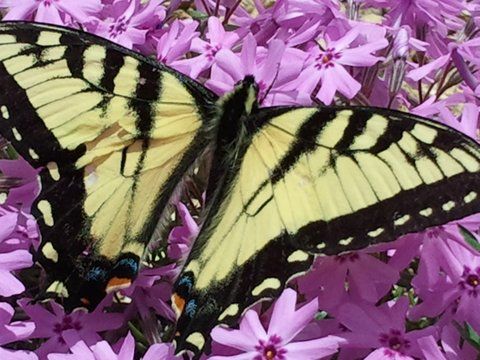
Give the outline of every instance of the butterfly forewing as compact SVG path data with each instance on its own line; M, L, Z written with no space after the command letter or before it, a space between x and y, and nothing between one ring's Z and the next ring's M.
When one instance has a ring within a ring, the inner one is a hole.
M110 276L107 271L115 261L127 253L139 258L173 192L190 166L207 146L207 132L211 125L211 105L216 97L191 80L144 57L100 38L76 31L45 25L21 23L0 23L0 132L32 166L44 168L40 173L42 191L33 207L41 228L43 242L40 259L53 278L76 281L75 272L95 282L106 282ZM87 246L90 253L88 264L79 269L77 257Z
M250 134L244 140L247 144L238 158L239 166L232 165L232 176L222 185L225 189L213 204L180 281L191 283L186 302L191 310L182 314L179 323L179 346L193 349L202 347L211 329L219 323L233 324L245 308L262 298L278 295L290 278L310 268L314 254L337 254L381 242L393 241L399 236L451 221L480 211L480 148L475 141L441 124L400 112L371 108L279 108L262 110L249 120ZM223 160L214 158L214 164Z

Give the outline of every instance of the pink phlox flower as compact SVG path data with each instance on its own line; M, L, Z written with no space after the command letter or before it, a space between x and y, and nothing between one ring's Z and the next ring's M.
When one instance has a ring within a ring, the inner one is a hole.
M7 303L0 303L0 346L16 341L19 341L28 338L32 334L35 329L35 325L33 322L25 321L17 321L11 322L13 316L15 312L12 306Z
M462 27L463 22L458 15L465 7L465 3L454 0L440 0L436 1L430 0L403 1L389 0L368 0L367 2L376 6L390 8L387 14L387 20L385 24L390 26L409 25L413 27L417 26L420 27L428 25L432 31L438 32L443 36L447 36L448 30L457 30Z
M364 359L369 360L385 359L405 360L413 360L421 354L417 340L428 335L434 335L436 332L436 328L430 327L420 330L406 332L405 327L406 314L409 306L409 301L407 297L403 297L393 301L389 302L377 307L366 302L358 301L343 304L336 313L336 318L351 332L336 335L345 339L344 348L354 348L375 349Z
M179 356L175 356L175 348L173 344L169 343L160 343L158 344L154 344L150 346L145 354L142 358L142 360L179 360L183 358Z
M8 7L9 11L3 18L4 21L11 20L26 20L63 25L70 22L70 17L75 19L80 22L86 21L90 15L94 15L101 10L103 5L100 0L84 0L80 1L74 0L0 0L0 8Z
M141 318L146 319L150 317L153 309L155 313L163 317L172 321L176 318L171 307L168 303L172 288L172 279L179 271L174 264L166 266L148 269L142 269L137 277L131 286L120 291L121 294L131 299L131 303L124 313L127 318L132 314L138 311Z
M475 359L478 355L478 351L471 345L466 341L462 341L459 331L451 324L450 324L442 328L440 338L441 344L446 354L447 360L456 360ZM479 330L477 328L477 333Z
M206 35L208 42L198 37L193 38L191 45L191 51L200 54L188 60L184 60L184 64L190 67L189 75L196 79L200 73L210 68L215 61L216 54L222 49L230 49L239 41L240 37L236 32L230 31L226 32L221 22L217 17L210 17L208 20L208 31Z
M179 202L177 205L177 211L180 217L181 222L181 226L175 226L170 232L168 238L168 244L167 253L169 258L173 260L184 260L188 254L194 239L196 238L199 232L199 226L183 203Z
M241 320L239 330L229 329L221 327L214 328L211 334L214 341L242 351L240 355L227 356L218 355L210 357L211 360L238 359L271 360L302 359L318 359L336 353L338 346L338 337L329 336L307 341L291 342L313 319L318 307L318 303L315 299L296 310L296 292L291 289L286 289L275 303L267 332L260 321L257 313L252 310L247 311Z
M261 5L257 5L259 15L250 19L245 19L240 25L251 32L259 45L266 46L273 39L278 39L283 41L290 46L300 45L312 40L319 34L319 30L327 25L334 19L338 17L343 17L340 11L338 2L330 0L321 2L309 0L294 1L290 0L278 0L271 7L265 8Z
M303 53L297 49L289 48L280 40L272 40L269 44L268 48L258 47L254 37L250 33L244 40L243 46L240 54L233 53L231 50L225 49L220 50L217 54L216 63L212 66L211 77L206 83L207 87L213 90L219 94L223 94L232 90L235 84L243 79L247 75L253 75L259 87L259 94L258 98L261 105L267 106L274 105L287 104L293 102L293 98L286 92L282 88L283 85L292 80L293 80L303 66L304 58Z
M441 329L441 345L438 344L434 336L429 336L421 338L418 341L423 357L428 360L456 360L475 359L479 353L466 341L462 341L458 330L451 325L447 325Z
M130 360L134 360L135 348L135 342L133 337L129 332L123 340L118 351L114 351L108 342L103 340L89 346L82 338L80 334L75 330L67 330L63 333L63 337L66 343L69 348L70 354L66 354L52 353L47 356L48 360ZM159 360L163 360L162 358L158 358Z
M466 60L470 63L477 65L480 65L479 55L480 57L480 38L474 38L460 43L450 42L447 47L446 51L444 53L437 56L424 65L411 70L407 75L407 77L415 81L422 79L426 80L429 82L433 82L432 75L434 75L438 72L444 70L444 66L449 63L452 59L456 62L457 67L460 67L460 61ZM466 78L467 74L462 73L463 68L459 68L462 77L467 80L467 85L470 79ZM473 77L478 86L479 81L476 76L468 74L468 75Z
M30 267L33 265L32 255L29 251L32 245L35 247L38 245L38 232L35 232L36 228L36 224L32 218L25 214L16 207L3 205L5 206L0 206L0 281L0 296L10 296L21 293L25 290L23 283L17 279L14 273L15 271Z
M0 303L0 357L10 360L39 360L36 354L32 352L24 350L12 350L1 346L14 342L23 340L29 337L35 329L35 325L33 322L21 321L10 322L15 312L12 306L6 303Z
M418 273L411 282L422 302L411 309L410 316L414 320L424 316L433 317L443 314L443 322L449 322L452 318L459 322L468 321L475 329L480 329L480 314L476 310L480 305L480 254L472 249L458 233L450 233L435 231L425 240L422 250Z
M191 63L184 59L185 55L191 50L192 42L197 38L199 34L196 30L199 24L195 21L191 21L175 20L170 27L162 29L152 37L158 42L156 46L157 58L159 61L171 66L177 70L184 73L189 74L191 67Z
M38 174L40 170L33 169L24 159L20 158L14 160L8 160L4 159L0 160L0 172L8 178L12 178L16 179L20 182L8 190L8 196L0 203L10 205L22 208L25 211L29 212L31 205L40 191L40 184L38 180Z
M92 17L84 24L89 31L131 49L135 46L140 47L146 42L146 37L148 32L156 27L165 17L165 10L161 5L159 0L149 0L146 4L142 4L140 0L117 0L110 6L105 7L102 19Z
M124 316L121 314L103 312L103 308L100 304L93 312L89 313L82 309L77 309L67 315L62 306L53 301L49 301L48 304L51 310L47 310L42 304L31 304L28 299L23 299L18 302L25 312L36 325L35 331L30 336L30 338L46 338L47 340L39 346L36 352L41 359L45 359L49 353L56 352L64 352L68 351L69 347L63 336L66 330L75 330L80 338L88 345L93 345L102 339L98 333L105 331L119 328L124 323Z
M434 95L430 97L417 107L411 109L412 113L432 119L437 120L467 135L472 138L477 139L478 137L478 124L479 106L469 102L464 94L456 93L441 100L437 100ZM459 103L464 103L462 114L458 117L453 114L452 111Z
M359 252L355 252L337 256L319 258L316 262L312 271L297 280L300 292L305 294L310 298L318 296L320 308L329 312L333 310L342 304L342 300L349 294L365 300L374 303L388 292L392 285L395 284L399 277L399 271L391 266L370 255Z
M294 80L284 89L297 90L297 101L308 104L312 95L328 105L333 101L334 96L337 91L350 99L354 97L361 89L361 85L347 70L344 66L371 66L382 59L372 54L387 46L388 42L384 37L351 48L351 46L361 34L360 28L354 27L342 37L337 40L332 40L326 36L324 47L312 46L308 51L308 56L303 69L297 79ZM320 87L317 93L313 93L320 82Z

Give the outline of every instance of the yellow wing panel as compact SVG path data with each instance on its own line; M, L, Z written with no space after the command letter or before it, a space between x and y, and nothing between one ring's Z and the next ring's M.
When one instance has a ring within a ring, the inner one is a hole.
M337 253L382 241L394 240L397 236L457 218L472 211L463 198L478 190L480 157L468 149L476 144L452 130L419 118L406 117L402 120L397 119L399 113L375 113L370 110L340 109L330 119L320 110L296 109L272 119L254 134L228 196L212 216L213 224L199 238L199 243L203 245L199 256L188 265L185 271L192 271L196 279L195 287L200 291L227 280L235 270L243 266L271 243L287 237L295 248L310 252ZM432 205L433 211L427 216L423 210ZM434 201L440 188L444 196Z
M153 232L155 226L181 178L208 144L206 133L211 127L213 104L216 97L195 82L138 54L91 35L55 26L21 23L0 23L0 102L2 117L0 124L0 134L9 140L18 152L35 167L46 167L41 173L42 191L33 209L38 216L44 243L50 253L64 254L53 264L47 259L40 260L53 277L67 278L76 271L77 258L87 246L92 252L88 260L91 264L98 258L114 261L121 253L132 252L140 257Z

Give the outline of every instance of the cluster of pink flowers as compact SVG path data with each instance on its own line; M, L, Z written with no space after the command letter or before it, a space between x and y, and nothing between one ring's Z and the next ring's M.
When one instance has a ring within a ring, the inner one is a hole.
M250 5L239 0L196 0L187 3L176 0L164 3L159 0L0 0L4 20L24 20L53 23L85 30L150 56L201 82L221 96L246 75L253 74L259 85L261 106L282 105L350 104L395 108L435 119L478 139L478 117L480 109L480 2L475 0L423 0L409 1L387 0L278 0L274 2L257 0ZM310 273L294 280L266 312L257 307L246 312L237 329L215 328L212 333L213 343L211 359L254 359L258 360L313 359L335 356L339 359L475 359L480 351L480 289L479 214L460 221L401 238L392 243L345 255L319 258ZM116 312L105 312L104 307L111 304L112 296L107 297L92 314L77 310L68 315L56 302L32 303L30 298L38 292L38 281L33 281L27 269L33 265L31 250L38 248L40 236L29 208L38 191L36 172L18 160L0 160L0 172L12 179L21 179L22 186L0 195L0 355L7 359L167 359L176 359L173 344L161 342L160 338L174 315L168 304L172 283L179 270L174 264L144 269L131 287L116 296L126 299ZM191 208L179 203L178 224L170 233L167 255L172 261L184 258L198 230Z

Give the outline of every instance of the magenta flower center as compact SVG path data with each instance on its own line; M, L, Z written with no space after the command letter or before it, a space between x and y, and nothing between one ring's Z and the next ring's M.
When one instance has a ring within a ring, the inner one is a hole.
M358 260L359 259L359 255L356 253L352 253L350 254L340 255L335 257L335 260L341 263L344 263L348 261L350 262L354 262Z
M259 340L259 343L255 347L259 354L253 358L256 360L284 360L285 358L284 354L288 351L281 347L281 338L276 335L271 335L267 341Z
M128 20L126 20L124 16L122 16L114 23L109 26L109 32L112 37L116 37L124 33L127 29L128 24Z
M334 48L329 48L318 55L316 59L316 63L315 67L318 69L333 67L335 64L335 62L333 62L341 57L339 52L336 52Z
M62 322L55 323L54 326L53 331L59 336L58 339L59 342L64 344L65 342L61 334L62 334L63 331L73 329L78 331L82 329L82 324L78 320L74 321L71 316L67 315L63 317Z
M462 290L466 290L468 294L475 297L479 294L479 290L478 286L480 285L480 268L478 268L473 271L468 267L464 265L464 269L459 285Z
M213 61L216 54L221 48L221 45L217 45L213 46L209 44L206 44L205 46L206 52L206 56L209 61Z
M386 347L396 352L404 354L410 346L410 341L404 338L402 332L398 330L394 329L390 329L389 333L384 333L380 334L379 340L382 346ZM389 353L388 355L394 355Z
M55 0L43 0L44 5L47 6L47 7L52 5L54 1L57 1Z

